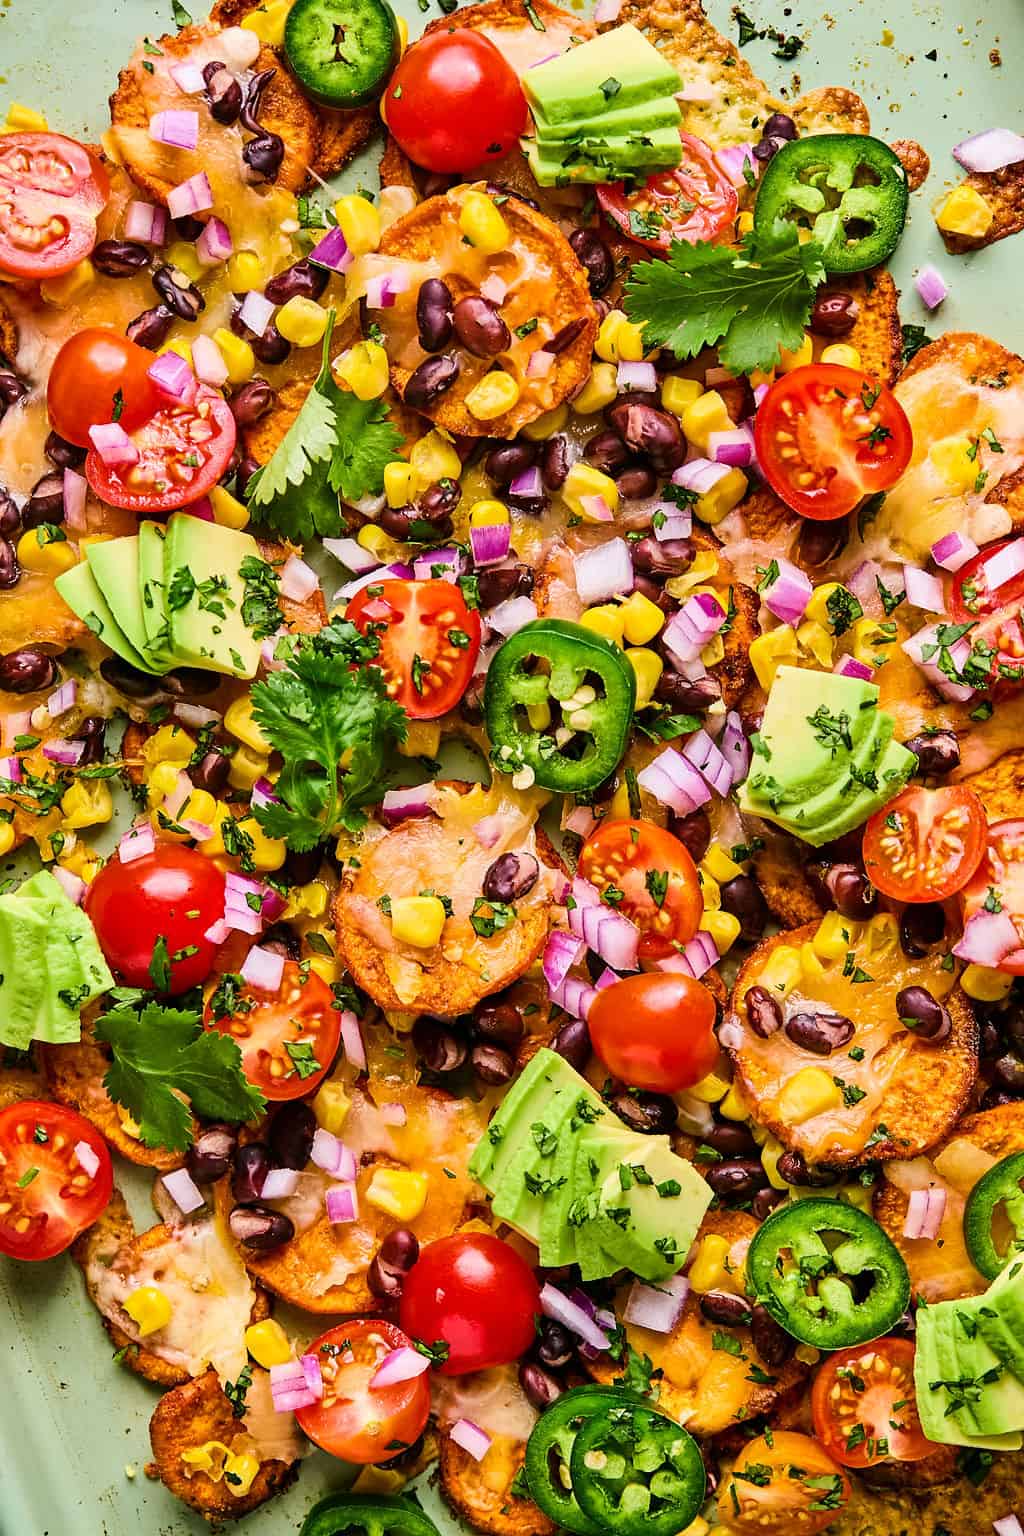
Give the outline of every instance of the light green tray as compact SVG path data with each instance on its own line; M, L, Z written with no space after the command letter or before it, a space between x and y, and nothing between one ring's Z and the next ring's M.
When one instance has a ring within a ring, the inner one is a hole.
M916 6L882 0L838 0L824 17L816 5L784 15L782 4L748 0L755 23L799 32L807 46L792 65L772 59L770 43L751 44L747 56L778 89L796 84L791 94L822 84L850 85L868 101L876 134L919 139L932 155L933 171L924 190L912 198L910 227L895 267L904 295L903 320L920 323L927 318L910 285L915 267L932 260L945 275L953 292L929 330L980 329L1024 351L1024 312L1019 285L1024 235L966 259L946 256L929 214L930 205L958 176L949 148L969 133L996 124L1021 129L1018 69L1024 36L1018 0L990 0L982 7L959 0ZM85 1296L77 1270L66 1260L21 1267L0 1259L0 1434L0 1536L199 1536L210 1528L142 1473L149 1454L147 1426L157 1393L112 1363L109 1341ZM106 98L137 35L168 30L170 5L149 0L0 0L0 109L12 98L45 111L53 127L78 136L96 136L106 125ZM345 1470L317 1452L304 1466L297 1488L249 1518L244 1528L255 1536L292 1536L317 1496L345 1481ZM125 1178L139 1221L146 1226L148 1180L130 1174ZM426 20L415 0L397 0L415 36ZM424 1485L420 1497L437 1520L453 1530L432 1487ZM348 174L351 183L374 181L375 150ZM712 14L728 30L728 0L713 0Z

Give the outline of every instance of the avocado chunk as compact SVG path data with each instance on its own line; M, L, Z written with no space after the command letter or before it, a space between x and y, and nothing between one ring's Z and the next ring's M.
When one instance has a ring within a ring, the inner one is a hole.
M544 1204L557 1187L552 1171L554 1155L566 1123L572 1116L576 1095L573 1089L564 1087L558 1090L538 1118L531 1123L518 1151L509 1164L492 1197L492 1209L495 1216L512 1226L536 1243L539 1239Z
M670 169L679 164L681 150L678 131L673 125L618 137L606 136L582 137L571 142L531 140L522 141L534 179L541 185L551 186L569 182L601 183L638 173L648 174L659 169Z
M139 537L135 535L101 541L86 547L86 559L90 570L106 600L114 619L133 647L141 654L148 654L140 588Z
M577 1227L569 1218L574 1205L575 1193L573 1182L579 1137L598 1124L612 1124L612 1117L590 1085L580 1077L580 1089L576 1092L571 1115L560 1132L559 1144L552 1162L552 1177L555 1187L545 1202L541 1220L540 1241L541 1262L549 1268L577 1262Z
M622 1126L604 1124L597 1130L589 1132L578 1139L573 1178L575 1198L568 1219L576 1227L577 1261L584 1281L602 1278L612 1274L620 1267L617 1261L601 1244L594 1224L599 1202L599 1192L605 1181L621 1162L634 1162L641 1156L638 1147L648 1139Z
M635 1162L620 1161L601 1186L594 1228L601 1244L617 1260L620 1267L627 1267L644 1280L655 1282L671 1277L682 1266L713 1195L710 1188L693 1166L673 1152L666 1140L644 1137Z
M928 1439L938 1443L993 1450L1018 1450L1024 1439L1019 1431L983 1436L961 1428L955 1415L946 1413L950 1400L943 1388L934 1384L953 1379L956 1368L951 1350L944 1347L940 1354L939 1339L952 1338L951 1321L947 1311L953 1304L941 1303L919 1311L917 1322L915 1360L915 1393L922 1429Z
M179 512L170 516L164 548L164 602L168 617L170 649L176 664L247 678L254 677L259 664L261 644L242 618L246 592L242 569L245 559L261 560L258 546L251 535Z
M0 1044L25 1050L33 1039L53 1044L73 1043L80 1038L80 1009L114 985L88 917L71 901L52 874L42 870L15 891L0 896Z
M1024 1258L1017 1256L1009 1262L984 1295L974 1300L974 1315L979 1331L989 1346L1011 1371L1024 1381Z
M522 1143L529 1123L538 1119L558 1090L585 1082L563 1058L546 1047L534 1055L506 1094L472 1155L469 1165L470 1175L492 1193L497 1189L509 1164Z
M1000 1434L1024 1429L1024 1383L1000 1359L981 1335L974 1315L976 1308L970 1304L953 1303L955 1321L953 1331L961 1383L972 1383L966 1388L972 1398L969 1409L972 1420L972 1432L982 1434ZM966 1409L959 1417L965 1423L968 1414Z
M663 54L650 43L636 27L627 24L612 29L524 73L522 82L529 104L551 125L597 116L608 108L616 111L673 94L680 89L680 75Z
M537 140L546 149L580 136L586 138L607 136L622 137L635 133L647 133L654 129L679 126L682 114L678 101L672 96L664 96L644 103L606 111L595 116L575 118L565 122L549 123L538 108L533 109ZM609 104L614 109L617 96Z
M162 525L146 520L139 524L139 592L146 638L145 653L157 664L174 665L169 652L170 635L164 598L164 549L166 530Z
M57 577L54 584L59 594L71 609L97 636L106 646L136 669L146 673L158 675L162 669L156 667L132 644L115 618L87 562L82 561Z

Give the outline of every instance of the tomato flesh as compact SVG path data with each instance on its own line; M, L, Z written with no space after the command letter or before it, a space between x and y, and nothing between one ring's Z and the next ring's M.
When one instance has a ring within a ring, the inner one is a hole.
M16 278L43 279L67 272L91 253L96 241L96 222L109 197L109 183L104 169L82 144L49 131L6 134L0 140L0 270Z
M468 608L458 587L442 579L414 580L390 579L364 587L349 603L345 615L363 634L373 630L380 637L380 652L376 663L384 674L387 693L414 719L437 719L456 705L469 684L479 650L481 633L479 613Z
M387 125L403 152L420 167L439 173L464 172L502 157L515 147L526 125L526 100L516 72L496 46L480 32L462 28L428 34L406 50L395 71L382 101Z
M961 890L971 879L985 852L987 827L983 805L976 793L964 784L930 790L918 785L905 790L866 823L862 850L866 873L877 889L899 901L917 903L941 901Z
M386 1463L415 1442L424 1430L430 1410L429 1372L389 1387L373 1387L373 1378L386 1356L395 1349L410 1346L411 1340L398 1328L387 1321L373 1319L349 1321L329 1330L309 1346L308 1353L315 1355L320 1363L324 1389L322 1398L313 1405L296 1410L296 1417L303 1432L327 1453L347 1462L364 1465Z
M217 947L205 937L206 931L223 916L225 895L224 875L196 850L165 842L150 853L126 864L112 857L89 886L84 905L108 964L122 982L131 986L154 987L161 973L160 956L165 945L171 984L157 988L175 995L203 982L213 970Z
M865 1345L844 1349L828 1356L818 1369L812 1391L812 1411L816 1434L827 1452L844 1467L863 1468L885 1461L918 1461L932 1453L937 1447L924 1437L917 1409L913 1370L915 1350L910 1340L886 1338Z
M535 1337L534 1316L539 1310L539 1287L535 1274L519 1254L499 1238L483 1233L456 1233L427 1244L405 1279L399 1311L401 1325L411 1336L429 1343L442 1339L450 1346L446 1362L438 1367L443 1375L457 1375L489 1368L516 1360L530 1347Z
M600 208L631 240L647 248L666 252L674 240L693 244L731 239L738 210L737 191L721 170L711 150L700 138L682 132L683 160L675 169L654 174L641 187L628 192L623 181L597 187L597 198Z
M272 994L245 984L233 1001L233 1012L219 1016L209 1000L206 1006L205 1025L233 1038L241 1049L243 1073L270 1100L283 1101L301 1097L313 1091L329 1070L339 1045L340 1014L333 1006L332 991L312 969L303 976L297 963L286 961L279 991Z
M748 1441L738 1453L731 1476L724 1478L718 1500L719 1521L730 1531L754 1532L759 1536L811 1536L831 1525L849 1500L851 1489L847 1474L811 1436L777 1429Z
M236 423L229 406L220 393L202 384L190 403L161 403L150 417L130 435L140 457L131 465L106 465L95 448L86 456L85 475L96 494L111 505L146 513L175 510L195 502L216 485L226 471L236 444Z
M954 575L951 585L950 616L955 623L975 622L1024 599L1024 568L994 587L990 587L986 571L988 563L1007 549L1024 549L1024 540L1009 538L985 546Z
M1024 819L1010 819L994 823L987 828L987 839L981 860L973 877L960 894L965 923L974 914L986 911L1000 910L1010 917L1021 938L1021 947L998 960L996 969L1014 975L1024 975Z
M865 497L890 488L900 478L909 462L913 444L911 425L892 391L856 369L821 363L799 367L772 383L755 417L755 439L758 459L770 487L793 510L814 520L832 520L848 514Z
M611 1073L630 1087L662 1093L674 1093L693 1086L711 1071L718 1059L719 1049L714 1033L716 1012L713 997L699 981L682 973L667 971L628 976L599 991L587 1018L593 1049Z
M643 930L639 953L645 958L660 958L676 952L677 945L686 943L696 935L703 907L699 877L694 861L681 841L667 831L652 824L632 819L604 821L586 840L579 861L579 873L598 888L604 898L609 890L622 894L615 896L614 907Z
M89 427L109 423L116 414L124 430L129 433L149 419L158 405L158 395L146 372L154 360L151 353L124 337L100 327L89 327L65 341L53 363L47 385L47 409L51 425L58 434L79 447L90 448Z
M64 1106L42 1101L22 1100L0 1111L0 1252L19 1260L42 1261L63 1252L104 1211L112 1195L113 1173L110 1155L104 1139L88 1120ZM96 1158L95 1171L88 1171L90 1153ZM84 1164L78 1148L87 1148Z

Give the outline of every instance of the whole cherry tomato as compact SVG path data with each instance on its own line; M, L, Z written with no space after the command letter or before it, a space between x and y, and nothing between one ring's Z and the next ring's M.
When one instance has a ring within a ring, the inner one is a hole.
M714 1031L716 1012L713 997L700 982L682 973L663 971L628 976L598 991L587 1020L594 1051L612 1074L631 1087L662 1093L674 1093L690 1087L711 1072L720 1054Z
M501 158L514 148L526 125L527 105L517 74L501 52L483 33L462 27L430 33L408 48L392 76L383 99L388 128L406 155L423 168L440 173L464 172Z
M55 432L78 447L90 448L89 427L117 420L126 432L131 432L149 419L158 405L158 393L146 374L154 359L151 352L113 331L92 326L76 333L63 344L52 365L47 386L47 412Z
M177 994L203 982L213 969L217 947L205 937L207 930L224 915L225 878L216 866L197 851L173 843L160 843L152 852L125 864L113 856L88 887L84 905L107 961L122 983Z
M448 1344L447 1360L439 1368L443 1375L456 1375L481 1370L516 1360L526 1352L535 1337L534 1316L539 1310L539 1286L533 1271L514 1249L497 1237L476 1232L451 1234L427 1245L405 1278L399 1313L401 1325L411 1336L430 1344L441 1340Z

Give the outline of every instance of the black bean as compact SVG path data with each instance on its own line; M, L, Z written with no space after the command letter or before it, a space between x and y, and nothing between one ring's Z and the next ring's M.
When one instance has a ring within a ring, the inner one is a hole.
M279 1247L291 1240L295 1233L294 1224L290 1218L283 1214L254 1203L236 1205L229 1215L229 1227L232 1234L241 1245L252 1252L266 1252Z
M619 434L611 429L607 429L596 434L588 440L583 449L583 458L604 473L614 475L629 463L630 453Z
M189 770L195 788L204 790L216 796L223 790L227 782L231 764L229 756L217 749L207 752L196 767Z
M777 137L784 140L794 140L800 135L794 119L786 114L779 112L774 112L767 118L762 128L762 134Z
M250 335L248 339L257 360L265 366L276 366L286 361L293 347L280 332L274 323L269 322L262 336Z
M669 824L670 830L684 845L696 863L700 862L709 847L711 839L711 831L710 820L705 809L702 807L683 817L672 815Z
M27 646L0 656L0 690L20 694L28 694L54 685L58 678L58 667L54 658L37 646Z
M488 452L484 460L484 469L489 478L500 487L507 487L514 480L533 466L538 456L540 446L526 441L499 443Z
M155 351L165 343L175 319L174 312L164 304L159 304L145 311L129 324L126 329L127 338L147 350Z
M664 671L659 679L654 692L655 700L681 712L704 712L722 696L718 681L709 675L692 682L675 672Z
M193 1180L200 1185L209 1185L226 1176L232 1167L237 1140L237 1128L222 1124L212 1124L200 1128L195 1140L186 1153L186 1166Z
M515 1063L510 1053L501 1046L489 1043L480 1043L473 1046L470 1056L470 1064L477 1077L486 1084L492 1086L500 1086L510 1082L515 1073Z
M551 1049L564 1058L578 1072L584 1071L590 1060L592 1049L588 1027L585 1020L578 1019L568 1021L560 1027L551 1042Z
M378 1254L371 1262L368 1268L366 1278L367 1286L372 1295L382 1300L397 1301L401 1296L404 1286L404 1274L389 1268L382 1264Z
M597 299L611 286L615 276L615 265L611 250L600 236L593 229L577 229L569 236L569 243L574 253L586 272L591 295Z
M542 1317L537 1321L537 1334L536 1353L539 1360L550 1369L560 1369L569 1363L575 1352L575 1341L568 1329L553 1319Z
M689 538L672 539L660 541L651 534L630 544L630 554L634 569L642 574L665 578L685 573L692 563L695 555L695 546Z
M755 880L744 873L721 885L721 908L741 921L740 938L748 943L757 942L763 935L769 915L767 906L761 891Z
M447 354L429 357L412 372L405 386L404 400L412 409L425 409L431 405L455 383L460 371L460 365L457 357Z
M59 435L56 431L50 431L44 445L44 454L56 468L62 470L68 468L77 469L86 459L87 449L72 444Z
M570 460L567 438L562 434L555 434L544 442L541 449L540 462L543 484L548 491L553 493L561 488L567 477L570 467Z
M436 1073L446 1073L459 1069L467 1059L468 1045L465 1039L457 1035L441 1021L422 1015L416 1022L413 1032L413 1040L417 1051L428 1069Z
M795 1350L796 1342L769 1313L762 1304L758 1303L752 1308L751 1325L751 1340L754 1347L769 1368L777 1369L787 1362Z
M548 341L544 343L543 351L557 355L568 349L579 337L587 325L587 318L583 316L578 316L566 324Z
M713 1125L710 1131L703 1134L700 1139L702 1144L706 1144L726 1158L752 1158L758 1156L758 1148L746 1125L736 1122L723 1121Z
M20 582L21 570L14 545L6 537L0 536L0 590L9 590L15 587Z
M853 328L858 317L860 305L849 293L824 291L819 293L814 302L810 318L810 329L817 334L833 337L846 336Z
M1024 1097L1024 1093L1014 1093L998 1087L993 1086L984 1093L980 1101L979 1108L984 1111L993 1108L1000 1107L1005 1104L1018 1103Z
M2 419L8 408L17 403L28 394L28 388L11 369L0 367L0 419Z
M686 455L686 443L678 420L668 412L646 403L624 401L607 411L608 422L620 435L632 450L647 457L654 469L661 473L669 473L681 465Z
M917 772L928 777L944 777L960 766L961 756L959 741L952 730L943 730L930 735L922 733L905 742L905 746L918 760Z
M700 1296L699 1306L702 1314L709 1322L732 1326L748 1326L751 1318L751 1303L739 1295L720 1291L709 1291Z
M319 875L322 862L322 856L320 847L304 851L290 850L285 861L284 871L290 883L301 886L309 883Z
M771 136L762 138L753 148L753 156L763 164L769 162L787 141L780 136Z
M12 497L6 491L0 490L0 535L7 537L17 532L20 527L20 512Z
M822 1187L836 1183L836 1176L829 1171L812 1169L807 1163L802 1153L798 1151L787 1151L778 1156L777 1167L779 1174L788 1184L798 1187Z
M298 296L318 300L325 290L330 278L330 272L304 259L283 270L268 281L264 289L264 295L269 302L275 305L281 305Z
M1011 1093L1024 1093L1024 1060L1012 1053L1006 1053L998 1058L993 1065L993 1074L996 1085Z
M783 1014L780 1002L768 989L756 983L746 991L744 1005L750 1027L759 1038L768 1038L779 1030L783 1023Z
M491 902L510 903L527 895L536 884L539 877L539 862L534 855L509 852L499 856L488 868L483 878L482 891L485 898Z
M150 252L144 244L127 240L108 239L97 243L92 252L91 261L98 271L110 278L130 278L144 270L150 263Z
M235 485L236 493L241 499L245 499L248 487L253 477L261 467L258 460L251 455L244 455L238 464L235 475Z
M553 1376L533 1362L522 1362L519 1367L519 1382L524 1394L533 1405L542 1412L560 1397L563 1389Z
M478 591L481 607L488 609L513 596L528 595L532 592L534 584L534 573L531 567L520 561L513 565L481 569L478 573Z
M251 1142L237 1148L235 1152L231 1187L233 1198L240 1202L250 1202L258 1199L271 1166L270 1148L264 1142Z
M979 1057L983 1060L993 1060L1003 1052L1004 1041L998 1025L990 1019L979 1021ZM1019 1055L1024 1051L1024 1043L1011 1034L1011 1041Z
M876 907L876 894L862 868L854 863L815 863L807 866L808 881L824 906L833 907L843 916L853 921L865 920Z
M120 657L110 656L101 661L99 671L104 680L127 697L139 702L156 700L167 697L167 690L162 679L157 679L134 668Z
M84 740L85 745L77 767L93 766L103 761L105 754L105 740L106 720L99 716L89 716L82 720L76 731L77 738Z
M505 497L510 507L520 511L529 516L540 516L546 509L548 502L546 493L542 490L537 494L525 494L521 492L513 492L510 487L505 493Z
M473 1017L474 1032L480 1039L509 1046L516 1046L522 1038L525 1026L523 1016L518 1008L507 1002L496 1002L486 999L476 1005Z
M220 682L216 673L205 671L195 668L179 667L166 674L163 680L164 687L175 696L180 698L207 695L216 691Z
M611 1101L611 1108L631 1129L646 1134L664 1134L672 1130L678 1119L678 1108L672 1099L667 1096L643 1091L619 1092Z
M51 471L39 479L33 487L29 497L21 512L21 522L24 529L29 530L45 524L61 524L64 514L63 471Z
M277 401L277 391L263 378L256 376L235 390L229 397L229 404L237 425L244 427L249 427L255 424L274 408Z
M211 115L215 121L223 125L233 124L239 117L243 103L243 95L240 83L221 61L211 61L203 67L203 76L206 86L206 95Z
M285 150L284 140L278 134L266 131L257 135L246 143L243 149L243 160L262 180L272 180L277 174L283 161Z
M728 1199L749 1199L768 1179L761 1162L757 1158L725 1160L705 1167L703 1171L705 1179L717 1196Z
M279 1108L270 1124L269 1139L271 1150L276 1166L298 1170L304 1169L309 1159L317 1127L316 1116L308 1103L297 1100L288 1103Z
M658 484L658 479L653 470L643 465L633 465L620 472L616 478L616 483L621 496L627 500L641 500L654 495Z
M453 513L461 501L462 491L458 481L449 477L445 477L431 484L417 499L416 508L419 516L435 522Z
M786 1201L787 1197L786 1193L771 1187L765 1187L756 1194L751 1203L751 1213L759 1222L764 1221L773 1210Z
M165 264L156 269L152 276L152 283L163 304L178 318L187 322L194 322L206 305L205 299L199 290L181 270Z
M897 994L896 1001L897 1014L901 1022L917 1036L934 1044L939 1044L949 1036L952 1026L951 1017L947 1009L936 1000L928 989L922 986L912 986L903 989Z
M849 536L849 519L845 517L829 521L802 519L802 525L798 540L797 551L800 566L812 569L818 569L828 564L845 545Z
M409 1228L399 1227L390 1232L383 1240L378 1255L383 1265L394 1272L404 1273L411 1269L419 1257L420 1247L417 1237Z
M171 221L172 226L177 236L183 241L190 243L194 243L204 231L204 222L193 216L184 215Z
M440 352L450 342L453 332L453 298L448 286L442 279L430 278L423 282L418 290L416 308L418 338L421 346L425 351L433 353Z
M794 1044L816 1055L827 1056L846 1045L853 1037L855 1030L853 1022L844 1016L823 1011L818 1013L801 1012L791 1016L785 1023L785 1033Z
M479 295L470 295L459 300L453 308L453 327L459 342L473 355L480 358L492 358L507 350L511 343L511 334L507 324L492 303Z

